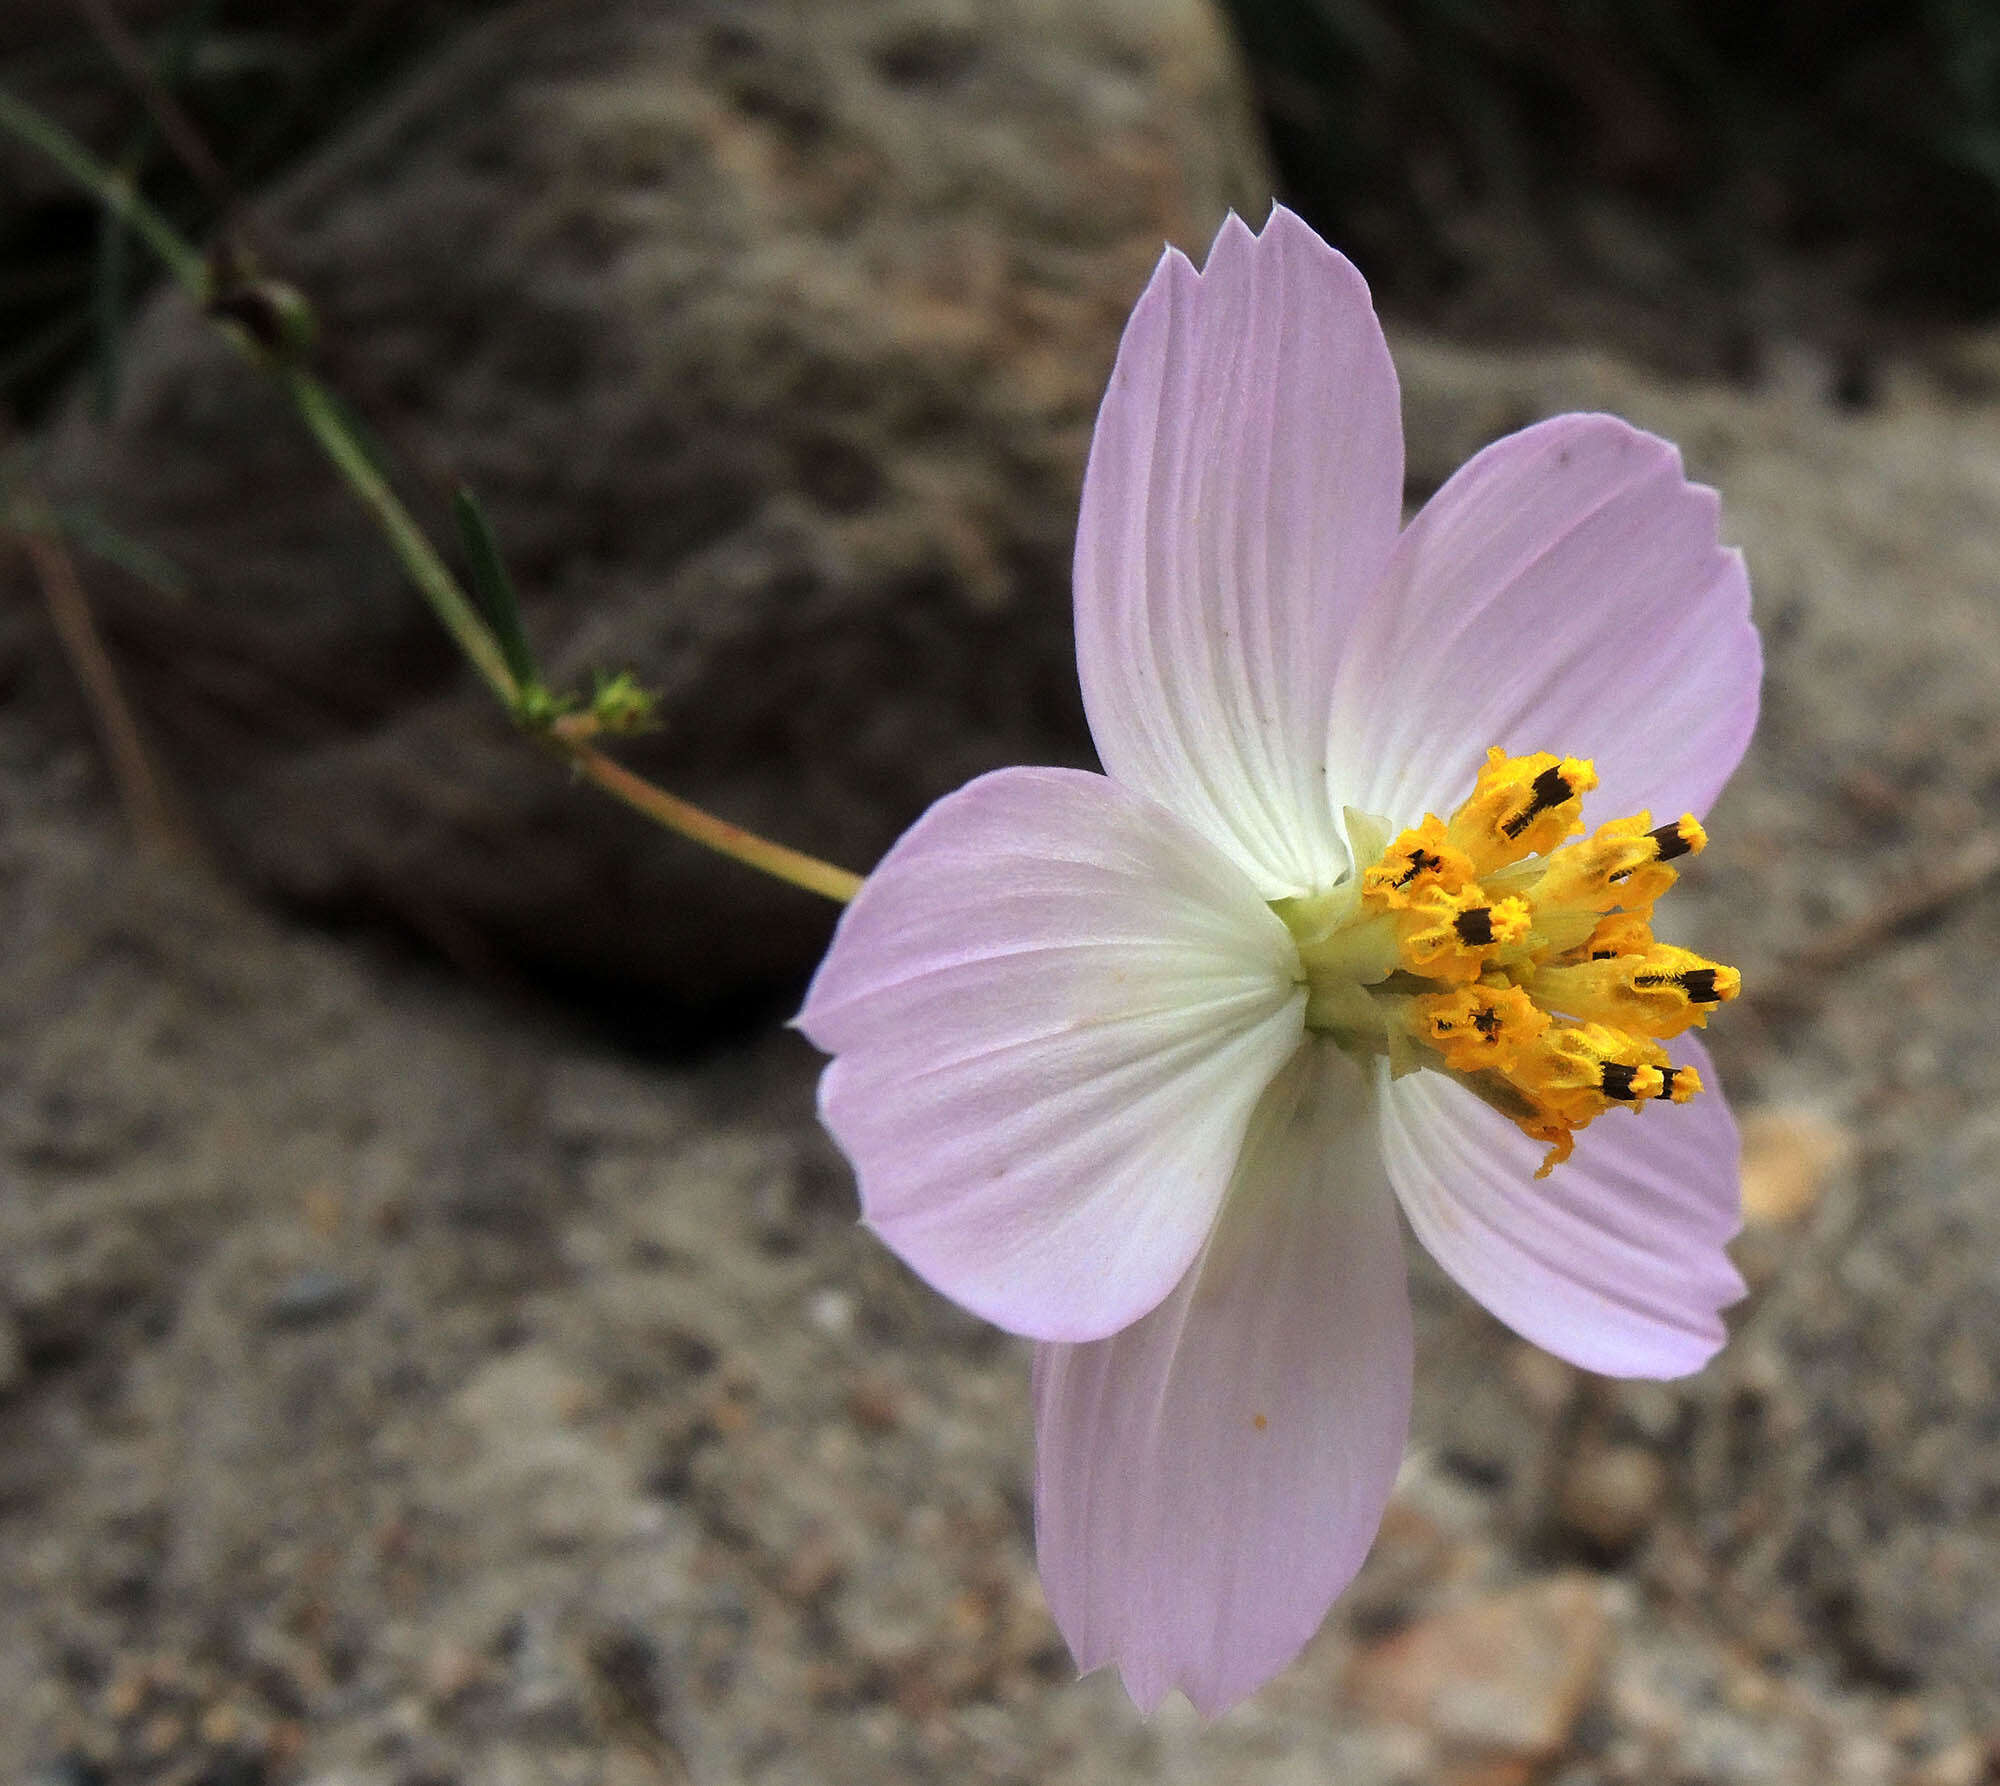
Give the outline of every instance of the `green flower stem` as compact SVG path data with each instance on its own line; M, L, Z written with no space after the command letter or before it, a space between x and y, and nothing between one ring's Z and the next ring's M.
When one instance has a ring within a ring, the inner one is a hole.
M579 737L569 736L572 720L557 720L549 734L579 774L610 795L663 826L767 875L840 903L850 902L861 886L863 877L724 821L645 780Z
M281 373L282 382L307 426L358 499L367 508L416 587L491 690L513 712L519 709L524 690L509 668L499 644L437 552L363 450L325 387L308 373L287 366Z
M118 173L102 164L60 126L0 88L0 128L47 156L138 234L247 358L276 377L321 448L374 521L422 597L511 716L534 730L598 788L667 829L765 874L844 904L861 886L861 876L730 824L657 787L602 752L591 740L600 728L581 714L564 720L548 709L545 690L524 685L513 672L498 640L427 537L386 482L328 388L279 350L267 351L209 307L215 295L205 258Z

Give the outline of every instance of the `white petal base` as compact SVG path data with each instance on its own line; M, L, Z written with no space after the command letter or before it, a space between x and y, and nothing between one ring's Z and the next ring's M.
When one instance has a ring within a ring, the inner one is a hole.
M942 1293L996 1324L1037 1339L1086 1340L1117 1331L1160 1303L1206 1240L1259 1096L1301 1041L1304 995L1291 936L1229 859L1163 809L1101 776L1060 769L1012 769L985 776L939 802L897 843L848 909L797 1022L814 1042L837 1056L821 1080L821 1116L856 1168L864 1215L891 1248Z

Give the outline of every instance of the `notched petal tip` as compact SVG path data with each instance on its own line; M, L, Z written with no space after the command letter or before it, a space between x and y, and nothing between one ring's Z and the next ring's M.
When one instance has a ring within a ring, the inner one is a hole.
M1240 214L1232 209L1227 212L1212 241L1208 256L1204 263L1204 270L1211 270L1232 255L1243 252L1254 252L1259 237Z
M1343 639L1391 552L1400 520L1402 449L1399 393L1386 344L1360 273L1289 213L1275 212L1260 236L1233 214L1222 225L1199 274L1183 259L1163 257L1130 321L1095 431L1084 486L1075 557L1077 653L1085 710L1106 772L1165 805L1223 849L1270 899L1332 884L1348 866L1324 777L1326 708Z
M1322 277L1331 277L1346 287L1350 301L1357 299L1372 315L1374 308L1371 289L1363 273L1344 253L1323 238L1297 214L1282 204L1275 204L1258 239L1267 251L1295 256L1312 264Z

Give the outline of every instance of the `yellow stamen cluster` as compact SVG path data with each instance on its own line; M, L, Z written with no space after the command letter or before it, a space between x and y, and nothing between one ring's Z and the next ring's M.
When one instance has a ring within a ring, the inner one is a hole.
M1598 780L1590 762L1544 755L1513 757L1491 750L1470 796L1444 823L1433 814L1395 837L1340 898L1286 902L1278 908L1298 938L1309 985L1308 1020L1348 1047L1387 1054L1393 1073L1427 1065L1447 1071L1549 1149L1542 1176L1571 1154L1575 1133L1607 1110L1657 1100L1684 1103L1702 1088L1693 1068L1673 1066L1659 1044L1705 1023L1710 1009L1741 990L1737 971L1655 940L1650 926L1654 904L1678 879L1671 861L1704 848L1706 836L1692 815L1655 829L1648 814L1610 821L1582 839L1581 800Z

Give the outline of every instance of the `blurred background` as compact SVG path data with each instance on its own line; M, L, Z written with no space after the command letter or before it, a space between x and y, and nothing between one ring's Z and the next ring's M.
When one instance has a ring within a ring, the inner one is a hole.
M1855 353L1939 324L1984 318L2000 300L2000 17L1974 0L1739 6L1663 0L1625 6L1554 0L1475 6L1452 0L1223 0L1282 197L1369 266L1381 301L1399 314L1486 339L1627 336L1665 364L1738 376L1754 372L1761 336L1804 331ZM50 104L146 181L148 193L190 231L214 227L228 199L280 176L450 36L498 6L477 0L404 5L121 5L116 14L144 36L160 78L216 157L213 173L185 165L146 114L76 0L23 0L0 26L10 86ZM98 214L47 171L9 164L17 179L6 218L3 319L11 346L0 380L15 415L32 421L105 345L93 337L155 272L141 262L106 273Z
M1739 7L1688 0L1620 6L1550 0L1477 7L1450 0L1223 0L1282 196L1370 265L1381 300L1400 314L1484 338L1629 337L1666 364L1738 375L1754 371L1761 336L1801 329L1860 356L1879 341L1989 314L2000 297L1996 194L2000 187L2000 17L1972 0ZM196 233L218 224L228 200L282 174L456 31L497 6L478 0L402 5L121 5L116 15L140 31L162 82L215 156L213 168L189 167L146 115L78 0L23 0L0 26L10 85L51 105L137 174L170 215ZM1 317L11 344L0 382L16 415L33 420L88 360L154 269L110 266L97 213L46 171L22 165L7 213Z
M833 910L655 833L546 762L492 709L285 406L62 173L0 136L0 1617L0 1772L44 1786L438 1786L457 1781L1847 1781L1969 1786L2000 1777L2000 1038L1986 993L2000 944L2000 9L1983 1L1579 0L13 0L0 14L0 87L62 121L190 234L299 287L320 319L316 356L441 544L459 479L484 499L554 680L631 667L661 700L629 762L723 815L862 870L933 797L1002 762L1092 762L1074 681L1067 568L1083 454L1123 320L1166 240L1199 256L1226 210L1294 204L1371 279L1403 376L1413 505L1486 440L1563 408L1610 408L1677 440L1749 557L1769 662L1764 728L1676 902L1685 940L1742 967L1751 990L1713 1032L1746 1139L1745 1302L1723 1358L1686 1385L1603 1383L1513 1341L1416 1260L1421 1398L1408 1467L1371 1566L1307 1657L1252 1705L1206 1731L1181 1709L1142 1726L1111 1682L1076 1684L1033 1581L1024 1352L934 1300L857 1231L847 1170L811 1121L812 1053L783 1032Z

